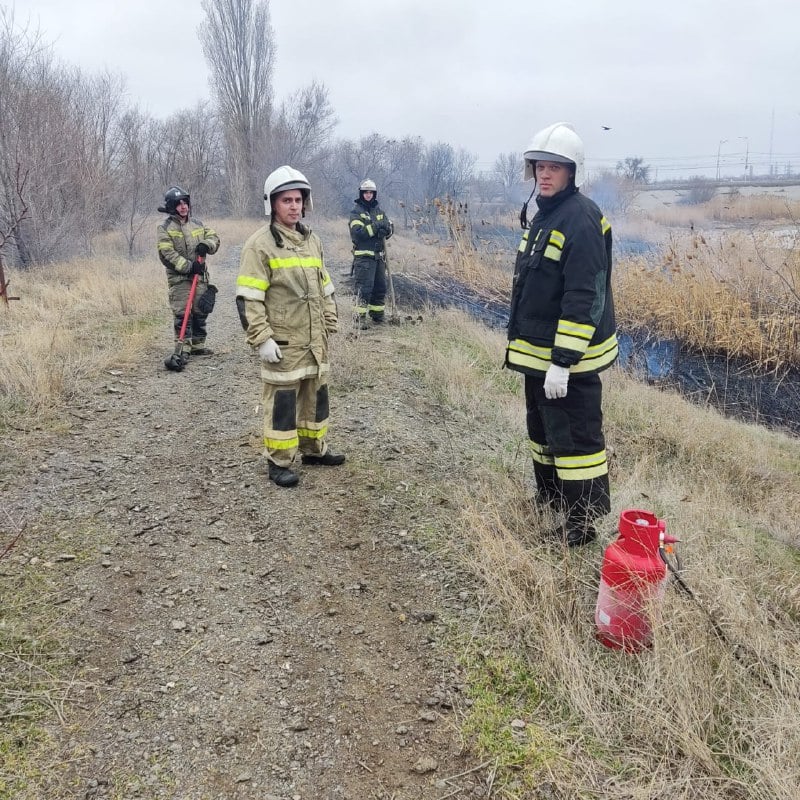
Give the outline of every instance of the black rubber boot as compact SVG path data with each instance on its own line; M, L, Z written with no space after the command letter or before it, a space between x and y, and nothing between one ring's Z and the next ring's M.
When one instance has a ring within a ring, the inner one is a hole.
M566 532L565 537L565 542L568 547L573 547L582 546L590 543L595 540L597 533L593 523L588 520L573 521L567 519L565 527Z
M595 540L597 534L596 530L592 524L588 524L580 527L569 527L564 525L560 525L550 530L545 534L545 538L558 542L571 548L585 545L590 543Z
M288 468L281 467L271 462L269 464L269 479L278 486L286 488L294 486L299 482L299 477L295 472Z
M532 498L532 502L535 508L541 511L551 511L557 513L563 511L563 499L560 494L554 494L548 491L538 488Z
M323 455L302 454L302 464L313 465L337 466L344 463L346 459L345 454L335 454L329 450Z

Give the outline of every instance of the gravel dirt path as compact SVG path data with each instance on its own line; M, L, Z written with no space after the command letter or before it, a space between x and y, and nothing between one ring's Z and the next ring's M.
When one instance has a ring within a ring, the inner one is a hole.
M57 573L61 590L53 597L74 678L53 703L51 761L42 765L41 796L49 798L108 798L397 800L487 796L487 772L460 742L456 717L463 689L455 660L443 642L447 626L471 623L479 603L475 589L431 543L430 531L446 528L455 516L447 491L453 441L468 435L468 421L444 417L412 361L402 358L404 328L389 327L356 334L344 319L333 345L331 446L349 457L341 468L301 467L301 486L280 490L268 481L261 454L258 364L243 339L232 299L239 252L231 250L212 271L221 293L208 330L215 356L194 359L181 374L166 372L162 360L172 351L166 315L164 335L135 367L112 371L65 410L60 428L15 434L2 445L4 504L10 518L26 521L25 532L4 569Z

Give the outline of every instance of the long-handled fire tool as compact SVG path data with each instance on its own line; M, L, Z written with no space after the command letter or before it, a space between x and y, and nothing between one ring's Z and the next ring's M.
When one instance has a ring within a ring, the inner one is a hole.
M383 253L385 268L389 289L391 312L389 320L389 323L393 325L400 325L401 323L400 319L397 313L395 292L392 273L390 269L387 244L384 241L384 251Z
M199 275L194 273L186 306L178 339L173 353L164 362L166 369L173 371L182 371L185 365L183 354L186 332L189 318L191 314Z

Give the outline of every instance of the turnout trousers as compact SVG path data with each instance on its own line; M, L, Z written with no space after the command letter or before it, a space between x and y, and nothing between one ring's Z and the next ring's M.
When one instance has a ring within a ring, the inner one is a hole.
M198 300L207 287L206 283L198 281L185 336L186 341L185 352L190 353L192 349L203 349L207 334L207 315L200 313L197 308ZM177 283L169 287L169 304L174 317L173 321L175 342L178 342L191 286L191 280Z
M525 375L525 386L527 429L531 446L538 501L550 504L565 511L567 529L584 528L597 518L610 512L610 490L602 422L602 383L598 373L583 374L570 374L567 397L551 400L546 399L544 392L544 377Z
M376 322L382 322L384 317L386 292L387 292L386 265L383 257L380 255L376 257L364 256L355 256L353 263L353 280L356 293L354 312L358 317L363 318L368 314Z
M286 468L290 467L297 454L324 455L327 449L325 438L328 429L329 407L327 378L312 377L285 384L278 384L262 381L262 402L264 413L264 427L263 432L265 453L269 461Z

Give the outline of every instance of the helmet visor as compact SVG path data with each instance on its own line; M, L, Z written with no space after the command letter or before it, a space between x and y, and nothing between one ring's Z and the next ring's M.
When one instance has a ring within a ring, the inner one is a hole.
M555 153L544 151L526 151L524 155L525 161L548 161L569 164L575 166L575 162L573 160L561 155Z

